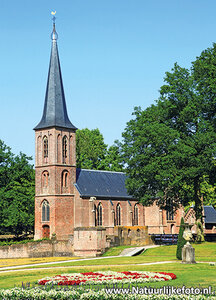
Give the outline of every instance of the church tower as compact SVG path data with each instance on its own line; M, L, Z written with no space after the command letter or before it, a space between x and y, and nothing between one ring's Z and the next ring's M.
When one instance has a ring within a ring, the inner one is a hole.
M75 133L77 128L71 123L68 117L62 79L60 64L57 45L57 40L58 36L55 27L55 16L53 19L53 31L51 35L52 45L49 69L43 114L41 121L35 128L35 155L35 193L35 239L40 239L44 237L50 237L55 233L58 240L62 240L67 239L70 234L73 234L74 222L74 185L76 181L76 150Z

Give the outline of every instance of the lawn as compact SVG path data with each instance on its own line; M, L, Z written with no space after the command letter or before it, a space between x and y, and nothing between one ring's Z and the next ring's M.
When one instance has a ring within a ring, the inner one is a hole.
M127 248L135 248L136 246L120 246L116 247L113 247L109 249L102 255L103 257L110 256L116 256L120 255L123 250ZM141 247L139 246L137 246L137 247Z
M38 258L25 258L7 259L0 259L0 268L3 267L19 266L30 264L44 263L48 262L59 261L70 260L77 259L80 257L42 257Z
M148 259L153 261L157 261L158 256L160 257L161 261L170 260L176 260L176 250L177 246L175 245L172 245L168 246L163 246L156 248L147 249L144 253L141 254L141 256L146 257L148 257ZM192 244L192 245L195 249L195 257L197 261L216 261L216 243L211 242L204 242L206 243L196 244Z
M48 265L49 267L78 266L85 266L108 265L117 265L140 264L145 263L158 262L169 261L178 262L175 255L176 251L176 244L171 246L159 246L161 247L147 249L145 252L140 255L132 257L115 257L103 256L103 258L99 260L92 260L90 257L89 260L78 261L68 260L68 262L56 264L52 264ZM195 255L196 261L211 262L216 262L216 243L205 242L201 244L192 244L195 249ZM121 252L126 246L114 247L114 252L116 249ZM34 266L30 268L41 268L44 266ZM110 251L112 252L113 247ZM64 258L61 259L64 260Z
M172 281L165 282L147 283L145 285L160 287L166 285L181 286L194 287L196 286L207 287L210 285L216 289L216 267L205 263L192 265L183 265L180 263L174 263L172 264L151 265L145 266L131 266L126 265L122 266L111 266L107 265L103 266L81 266L76 268L68 268L66 269L62 268L46 270L27 270L20 272L9 272L0 274L0 288L11 288L15 286L20 286L24 283L30 282L32 286L38 279L40 279L49 276L60 274L78 272L103 271L109 270L118 271L154 271L169 272L173 273L177 275L177 279ZM130 263L130 257L129 260Z
M24 283L30 282L32 285L38 280L47 276L51 276L66 273L80 272L103 271L109 270L118 271L153 271L170 272L177 275L177 279L172 281L151 283L146 283L147 286L161 287L165 285L194 287L198 286L207 287L210 285L216 289L216 266L211 266L207 263L201 263L190 265L184 265L179 261L176 260L175 256L176 246L160 246L162 247L148 249L141 255L133 257L119 257L113 258L103 257L102 259L96 260L70 261L71 258L48 258L25 260L16 260L16 264L47 262L51 260L55 261L69 259L67 263L31 267L31 270L25 269L21 271L5 272L0 273L0 288L11 288L15 286L20 286ZM205 244L193 245L195 247L196 261L216 261L216 243L203 243ZM138 265L147 262L155 262L157 261L175 261L172 263L167 264L163 263L158 265ZM5 260L5 265L9 260ZM45 269L48 267L53 267L50 269Z

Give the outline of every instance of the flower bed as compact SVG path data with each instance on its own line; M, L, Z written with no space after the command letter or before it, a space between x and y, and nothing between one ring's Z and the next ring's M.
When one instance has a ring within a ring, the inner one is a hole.
M117 283L121 281L121 283L140 283L145 282L166 281L176 279L176 275L172 273L158 272L157 273L153 272L136 272L132 271L122 272L106 271L108 272L96 272L80 273L76 273L57 275L53 277L47 277L39 280L38 283L40 285L46 285L50 284L55 285L78 285L106 283Z
M166 300L180 300L178 299L185 300L215 300L215 296L193 295L190 296L186 295L174 295L170 296L162 294L160 295L148 295L130 294L124 295L126 294L108 294L103 290L96 291L90 290L81 290L72 288L71 290L64 290L65 288L64 286L63 290L58 290L52 289L47 291L40 288L45 288L44 286L39 288L34 288L28 289L16 288L5 290L0 290L0 300L45 300L43 299L56 300L60 299L62 300L66 300L70 299L75 300L81 299L80 300L126 300L145 300L149 299L153 300L157 300L161 299Z

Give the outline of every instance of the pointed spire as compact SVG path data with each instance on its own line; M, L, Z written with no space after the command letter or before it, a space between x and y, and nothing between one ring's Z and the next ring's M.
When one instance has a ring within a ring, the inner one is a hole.
M43 114L42 118L40 122L34 129L35 130L51 127L59 127L68 128L76 130L77 129L70 121L68 117L65 98L64 93L62 78L59 58L57 44L58 35L55 28L55 15L53 18L53 30L51 35L52 43L52 47L50 61L48 77L47 84L45 99Z

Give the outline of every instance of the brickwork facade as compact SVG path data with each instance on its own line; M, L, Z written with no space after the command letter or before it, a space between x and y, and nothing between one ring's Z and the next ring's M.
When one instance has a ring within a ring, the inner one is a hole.
M194 234L198 233L197 232L196 218L194 209L191 207L190 207L186 214L184 218L185 222L192 226L191 231ZM204 234L216 234L216 220L215 218L214 222L205 224L205 219L204 217L204 222L203 226ZM205 216L204 210L203 212L203 216Z
M36 194L35 199L35 239L40 239L47 236L48 237L55 233L59 240L63 239L67 239L69 235L73 234L74 222L74 184L76 180L76 151L75 132L68 129L53 128L35 131L35 136L36 151L35 170L35 190ZM43 208L46 201L47 207ZM63 145L63 141L67 142Z

